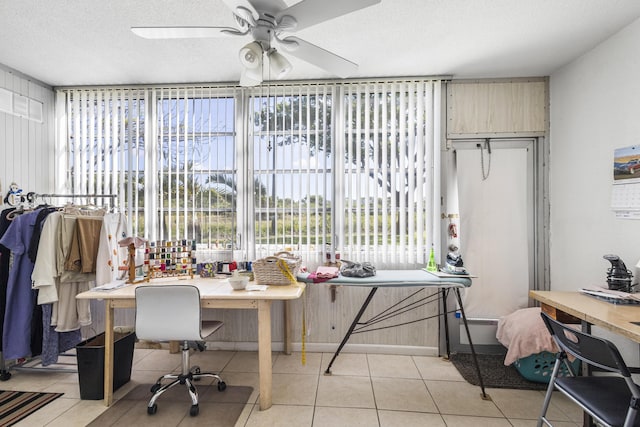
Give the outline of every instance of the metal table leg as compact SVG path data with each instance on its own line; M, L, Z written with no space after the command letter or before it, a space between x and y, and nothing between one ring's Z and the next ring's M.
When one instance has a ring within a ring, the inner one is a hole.
M353 321L350 327L344 337L337 350L334 354L326 370L325 371L325 375L331 375L331 367L336 358L346 343L349 339L352 333L376 292L379 287L373 287L371 291L368 295Z
M490 400L489 396L486 394L483 381L472 340L463 306L462 300L460 294L459 288L454 288L454 290L458 303L463 321L466 333L469 343L473 360L480 385L482 394L481 395L483 400Z

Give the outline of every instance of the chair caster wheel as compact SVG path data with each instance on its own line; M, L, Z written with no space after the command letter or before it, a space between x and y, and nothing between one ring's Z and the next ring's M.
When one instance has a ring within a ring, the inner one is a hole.
M161 385L156 383L156 384L153 385L150 390L152 392L150 393L155 393L156 391L160 389Z
M195 404L197 405L192 405L190 409L190 416L197 416L199 412L199 405Z
M2 370L4 371L0 371L0 380L2 381L6 381L10 379L11 377L11 373L8 371Z
M201 378L197 376L202 373L200 367L196 366L191 369L191 373L193 374L193 381L200 381Z
M157 411L157 404L153 404L153 406L147 407L147 413L150 415L152 415L156 413Z
M223 381L219 381L217 385L218 391L223 391L225 390L227 386L225 382Z

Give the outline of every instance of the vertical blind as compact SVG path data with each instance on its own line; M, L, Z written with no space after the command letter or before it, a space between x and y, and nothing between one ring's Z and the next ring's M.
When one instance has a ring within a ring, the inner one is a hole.
M425 264L434 240L439 209L439 194L433 180L439 172L436 161L439 157L439 128L434 113L440 106L440 83L432 81L400 81L376 83L361 82L342 85L342 96L344 125L341 131L343 147L336 147L336 152L344 152L342 169L339 176L343 183L339 186L342 215L336 215L336 230L344 258L369 260L380 266L416 265Z
M116 206L129 216L130 233L154 240L195 239L201 246L229 252L236 258L254 259L288 249L298 253L310 264L323 262L327 253L340 252L343 259L372 261L381 268L400 265L410 267L425 263L438 228L439 196L440 81L418 79L403 81L314 83L269 85L252 88L214 87L94 88L64 89L57 92L57 121L60 125L57 144L65 164L64 183L57 183L73 193L117 194Z
M330 241L331 195L331 180L333 155L331 144L331 109L334 87L330 85L303 85L299 86L269 86L250 95L249 100L251 122L249 140L253 148L253 181L255 185L254 212L255 248L257 257L262 257L283 249L299 252L305 259L316 259L320 256L319 252Z
M77 194L117 194L116 204L129 218L130 234L142 236L151 240L195 239L214 247L228 247L234 240L235 173L234 138L235 116L234 112L235 96L227 88L224 92L215 88L181 87L150 89L97 89L65 90L58 92L58 105L64 105L65 127L61 133L67 161L64 190Z

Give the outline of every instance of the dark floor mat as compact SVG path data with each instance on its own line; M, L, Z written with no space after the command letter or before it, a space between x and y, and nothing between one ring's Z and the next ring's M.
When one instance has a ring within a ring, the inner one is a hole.
M485 388L506 388L517 389L540 390L546 390L548 384L529 381L522 376L514 366L504 366L504 355L496 355L478 354L477 359ZM466 381L474 385L480 385L471 354L461 353L455 353L450 356L451 361Z

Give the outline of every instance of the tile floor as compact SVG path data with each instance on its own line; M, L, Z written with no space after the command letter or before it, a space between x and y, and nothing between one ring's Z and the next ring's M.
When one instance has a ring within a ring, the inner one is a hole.
M450 362L437 357L342 353L334 363L331 376L323 375L324 370L332 354L310 353L306 355L306 364L302 366L300 353L289 355L273 353L273 407L261 412L258 407L258 361L257 352L206 351L193 354L191 361L203 370L220 372L227 384L252 386L254 391L235 426L251 427L282 426L290 427L367 426L499 427L504 426L524 427L533 426L543 400L543 392L505 389L487 389L491 401L480 399L480 388L466 383ZM3 389L64 392L63 396L21 422L16 426L85 426L106 409L101 401L80 400L77 373L12 370L12 378L0 385ZM114 393L116 401L140 383L153 383L161 374L180 368L180 355L163 350L135 349L131 381ZM555 395L549 414L550 418L557 421L556 427L573 427L581 425L582 413L567 400ZM148 425L160 425L157 413Z

